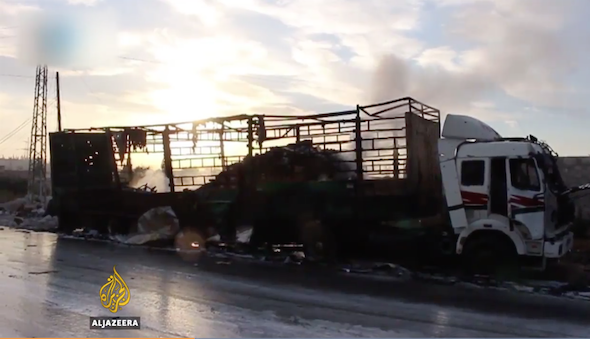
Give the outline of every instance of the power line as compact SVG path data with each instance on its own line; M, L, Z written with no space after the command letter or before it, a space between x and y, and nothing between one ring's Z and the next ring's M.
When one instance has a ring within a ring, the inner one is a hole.
M16 74L12 74L0 73L0 77L6 77L23 78L35 78L35 76L21 75Z
M9 133L4 137L2 139L0 142L0 144L2 144L7 141L9 140L15 135L26 127L31 120L30 118L25 121L19 126Z
M244 79L261 81L265 83L271 84L300 83L304 81L296 78L292 78L288 80L269 77L263 75L253 74L241 74L233 76ZM125 56L118 56L119 59L129 61L134 61L146 63L166 65L167 63L161 61ZM91 96L95 97L102 105L102 101L96 94L92 89L84 78L81 78L82 85L90 92ZM14 74L0 73L0 77L26 78L29 79L35 78L33 76ZM261 86L266 87L265 84Z
M165 64L164 63L159 61L136 58L123 56L119 56L118 58L123 60L134 61L149 63L161 64ZM0 77L4 77L23 78L27 78L34 79L35 77L36 76L28 75L13 74L7 73L0 73ZM2 36L0 36L0 39L5 38ZM89 85L85 84L86 88L87 87Z
M0 139L0 146L11 139L26 127L28 126L32 119L30 116L29 118L22 122L22 123L6 134L1 138ZM50 107L56 103L57 99L55 97L52 102L49 104L49 108ZM53 114L48 114L48 116L52 115Z
M28 118L22 123L6 135L1 139L0 140L0 145L4 144L6 141L10 140L10 139L24 128L27 127L28 123L31 122L32 118Z

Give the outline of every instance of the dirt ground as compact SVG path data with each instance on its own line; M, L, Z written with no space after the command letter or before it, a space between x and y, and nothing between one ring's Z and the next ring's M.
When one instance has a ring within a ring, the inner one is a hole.
M590 238L577 238L574 242L572 252L565 256L558 265L554 269L559 271L558 274L563 276L568 283L575 285L588 285L590 282Z
M577 238L574 242L573 248L571 253L566 256L563 261L569 263L574 263L585 267L590 268L590 238Z

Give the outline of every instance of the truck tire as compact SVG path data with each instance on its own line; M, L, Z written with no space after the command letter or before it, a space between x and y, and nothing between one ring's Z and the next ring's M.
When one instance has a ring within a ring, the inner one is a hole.
M320 220L314 219L316 220L308 220L307 222L300 224L300 233L301 241L303 244L306 257L311 258L318 259L323 261L332 262L337 259L337 248L335 238L329 226L324 223Z
M462 262L467 273L472 274L481 274L497 276L506 272L510 272L517 268L518 255L514 246L509 238L503 234L498 234L497 231L481 231L481 233L471 235L463 249L462 258Z

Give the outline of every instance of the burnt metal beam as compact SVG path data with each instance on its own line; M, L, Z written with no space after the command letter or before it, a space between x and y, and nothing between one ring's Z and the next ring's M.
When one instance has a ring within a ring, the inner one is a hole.
M170 145L170 130L168 126L166 126L163 135L162 133L163 138L164 164L164 170L169 181L170 192L174 192L175 190L174 178L171 155L172 156Z

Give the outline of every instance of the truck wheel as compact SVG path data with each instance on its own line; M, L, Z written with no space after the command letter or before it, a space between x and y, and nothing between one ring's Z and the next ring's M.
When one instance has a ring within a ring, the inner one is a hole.
M319 220L311 220L300 225L301 239L304 247L305 256L330 262L336 260L337 254L336 242L329 226L323 223Z
M512 271L517 265L517 254L513 244L502 235L484 234L468 241L464 247L462 255L463 259L464 267L470 274L477 274L496 275Z

